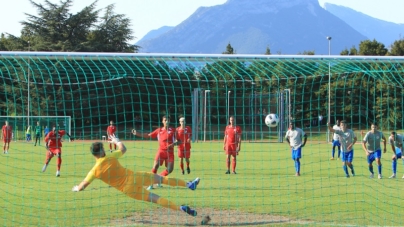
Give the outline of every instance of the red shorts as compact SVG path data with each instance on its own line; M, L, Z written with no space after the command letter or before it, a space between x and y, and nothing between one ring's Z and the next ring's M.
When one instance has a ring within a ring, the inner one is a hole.
M174 162L174 152L160 151L156 152L155 161L158 161L160 166L161 166L165 163L166 166L168 164L166 163Z
M190 157L190 150L184 151L186 150L178 150L178 157L181 158L185 158L189 159Z
M59 154L59 156L60 156L62 152L61 149L62 148L49 148L49 151L47 153L47 157L48 159L53 157L54 156Z
M230 155L235 156L237 155L237 145L233 144L229 144L231 145L226 145L226 155Z
M3 138L3 142L6 143L10 143L11 141L11 139L7 138Z

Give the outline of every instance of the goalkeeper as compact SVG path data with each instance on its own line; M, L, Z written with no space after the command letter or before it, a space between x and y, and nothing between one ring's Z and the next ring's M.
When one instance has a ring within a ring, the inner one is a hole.
M160 183L173 186L187 187L192 190L195 190L200 180L198 177L193 181L188 183L183 180L161 176L153 173L141 172L134 172L123 167L118 160L126 152L126 148L123 143L119 141L119 139L112 135L110 143L116 144L118 149L107 155L101 142L94 142L90 148L90 151L96 160L95 164L86 177L80 184L73 187L72 191L77 192L84 190L93 180L97 178L109 185L124 193L126 195L134 199L155 203L167 208L174 210L182 211L192 216L196 216L198 212L185 205L179 206L172 202L148 191L143 188L151 184Z

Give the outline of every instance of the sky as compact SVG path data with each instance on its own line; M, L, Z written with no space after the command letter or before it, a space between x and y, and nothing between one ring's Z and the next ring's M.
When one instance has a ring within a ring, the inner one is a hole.
M199 7L219 5L224 3L228 0L99 0L97 4L98 8L103 8L110 4L115 4L115 13L127 15L132 21L132 28L136 38L132 41L136 42L150 31L165 26L176 26L193 14ZM404 24L404 18L403 14L404 4L404 0L318 0L322 7L326 2L338 5L345 6L373 17L391 22ZM8 3L2 3L0 18L0 33L9 33L19 37L22 27L20 22L26 20L26 13L36 15L36 10L28 0L1 0ZM95 0L74 0L74 4L72 7L72 12L76 12L91 4ZM45 0L34 0L34 2L43 3ZM60 0L48 0L57 4Z

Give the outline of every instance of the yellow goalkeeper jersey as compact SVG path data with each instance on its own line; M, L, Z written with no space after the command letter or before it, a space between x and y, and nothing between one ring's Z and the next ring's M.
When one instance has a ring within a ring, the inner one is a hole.
M133 176L134 172L130 170L125 168L119 163L118 159L123 155L121 151L118 150L106 155L105 157L97 159L96 163L94 166L89 172L84 180L90 184L96 178L101 180L107 184L121 191L124 191L124 188L129 176Z

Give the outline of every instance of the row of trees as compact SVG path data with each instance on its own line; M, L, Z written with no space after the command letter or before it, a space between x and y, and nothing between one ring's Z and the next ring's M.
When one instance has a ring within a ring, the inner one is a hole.
M26 14L27 20L21 22L23 26L20 38L9 34L1 34L0 41L0 50L5 51L54 51L77 52L137 52L139 47L129 43L134 38L129 18L122 14L116 14L114 11L114 4L108 5L104 10L96 9L97 0L77 13L71 13L72 0L61 1L59 5L46 0L44 5L30 0L31 4L38 10L38 16Z

